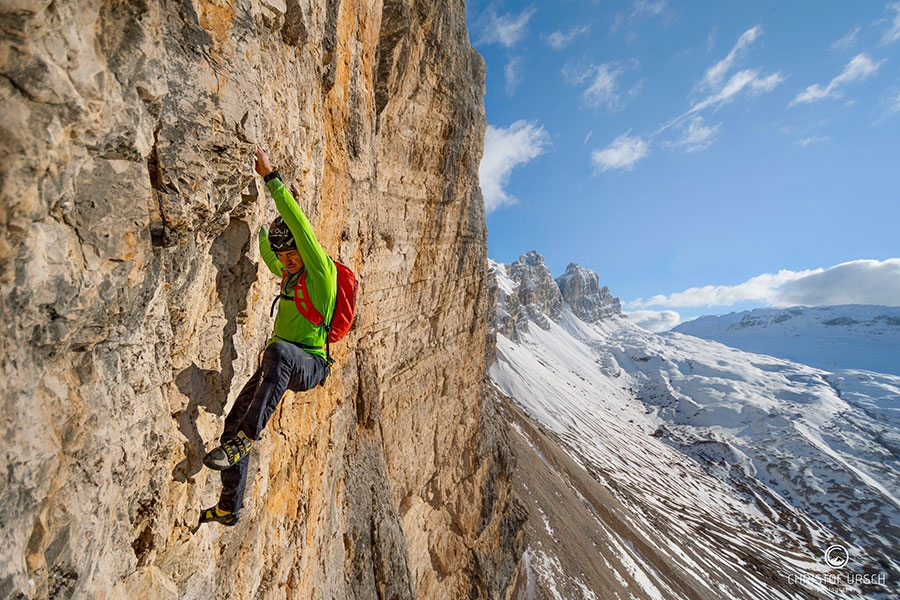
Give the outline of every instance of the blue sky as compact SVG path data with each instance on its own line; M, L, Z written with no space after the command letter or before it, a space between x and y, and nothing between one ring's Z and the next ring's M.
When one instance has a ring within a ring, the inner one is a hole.
M487 66L486 114L489 123L480 177L488 214L490 257L505 263L532 249L540 252L555 275L561 275L570 261L593 269L636 319L657 330L695 316L761 306L856 303L900 305L900 1L678 2L671 0L585 1L567 0L523 2L475 0L467 4L470 37Z

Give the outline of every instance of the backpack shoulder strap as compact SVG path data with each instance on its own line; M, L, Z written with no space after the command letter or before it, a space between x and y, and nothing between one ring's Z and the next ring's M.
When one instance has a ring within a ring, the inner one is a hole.
M303 269L295 285L293 299L299 313L313 324L324 328L326 332L326 363L329 369L334 362L330 354L330 340L328 334L331 330L330 324L326 322L322 314L317 310L312 302L306 282L306 273ZM280 292L273 303L272 310L272 316L279 300L284 299L289 300L293 298L284 294L284 285L288 278L287 270L283 270L280 287ZM321 346L314 347L294 343L300 347L306 349L320 349Z
M329 328L322 315L315 307L312 302L308 289L306 281L306 272L304 271L299 278L294 289L294 299L298 312L312 323L319 326L325 327L327 332Z
M306 272L304 270L297 282L294 291L294 300L299 313L312 323L324 328L326 333L326 364L330 373L330 366L334 363L330 353L330 345L329 334L331 330L330 324L326 322L323 316L315 307L312 302L308 289L306 281Z

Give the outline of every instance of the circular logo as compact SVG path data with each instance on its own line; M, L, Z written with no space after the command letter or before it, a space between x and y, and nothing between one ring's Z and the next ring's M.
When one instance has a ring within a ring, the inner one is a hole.
M825 553L825 560L828 565L834 568L841 568L847 565L849 561L849 553L845 547L838 545L833 545L828 547Z

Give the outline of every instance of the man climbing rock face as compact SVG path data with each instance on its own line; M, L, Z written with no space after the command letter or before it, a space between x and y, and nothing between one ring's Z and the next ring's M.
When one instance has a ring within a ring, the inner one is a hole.
M273 334L267 342L261 365L245 385L227 416L219 445L202 459L207 467L221 471L222 489L218 504L201 512L200 524L213 521L230 526L237 523L247 482L249 454L253 445L257 441L286 390L306 391L324 382L330 370L330 359L325 350L328 330L322 323L330 323L337 293L337 273L335 264L316 239L312 226L263 150L257 148L255 170L264 180L280 215L268 229L262 227L258 236L261 256L271 272L282 279L280 293L272 307L277 309ZM314 323L299 311L309 301L323 318L321 323ZM300 293L299 283L304 275L308 297L296 301L294 296Z

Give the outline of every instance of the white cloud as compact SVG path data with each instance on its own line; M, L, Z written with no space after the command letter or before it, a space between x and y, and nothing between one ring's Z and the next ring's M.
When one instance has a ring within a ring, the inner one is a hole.
M711 126L707 126L701 116L696 116L689 122L680 139L675 142L672 146L682 148L686 153L691 153L705 149L712 145L720 129L719 125Z
M845 84L855 81L865 79L877 72L882 62L875 62L867 55L863 53L854 57L844 68L841 73L837 76L825 87L815 84L809 86L792 100L789 106L794 106L801 103L809 103L829 98L838 98L842 97L841 87Z
M771 91L785 80L785 76L778 72L767 75L763 75L760 69L743 69L726 78L728 74L736 65L739 59L745 55L747 50L763 33L762 28L757 25L743 33L725 58L721 60L707 70L702 81L698 84L698 88L707 92L707 96L693 105L687 114L695 113L710 107L716 107L731 101L741 92L745 90L758 94L766 93Z
M707 37L706 46L707 52L711 52L715 45L718 35L718 27L714 27L710 32Z
M489 213L501 206L513 204L517 200L505 191L511 173L514 169L527 163L543 153L550 143L550 138L546 131L535 122L520 120L504 129L488 125L485 135L484 153L480 164L479 173L480 184L484 198L486 211Z
M702 80L698 83L695 89L705 94L703 98L697 101L684 113L664 124L653 135L657 135L673 127L682 125L688 119L707 109L715 110L734 100L742 93L759 95L770 92L786 80L786 76L779 72L764 74L760 68L748 68L729 74L749 47L763 34L760 26L756 26L744 32L726 57L707 69Z
M743 55L746 50L762 33L761 27L757 25L743 33L735 45L726 57L708 69L704 77L703 84L710 89L719 89L727 72L731 70L738 58Z
M815 306L822 305L855 304L900 305L900 257L883 261L869 260L859 260L841 264L825 269L817 269L798 272L783 270L776 274L762 274L736 286L705 286L693 288L667 296L661 295L625 303L625 309L640 310L655 306L668 307L694 307L729 306L742 302L757 302L774 307L785 307L799 305Z
M711 107L716 108L732 101L742 92L746 90L757 95L771 91L786 79L779 71L763 77L758 69L744 69L731 76L727 83L718 90L692 106L688 112L674 121L679 122L686 117Z
M774 291L791 281L813 274L815 271L796 272L783 270L776 274L766 274L760 275L736 286L718 286L710 285L693 288L667 296L661 295L655 296L646 300L640 299L626 304L626 308L640 309L655 306L682 307L727 306L746 301L767 301L774 296Z
M797 140L796 144L802 147L806 147L815 144L824 142L830 139L826 136L811 136Z
M524 63L521 56L517 56L510 59L507 63L504 70L505 76L505 90L508 96L513 96L517 87L522 81L524 77L523 68Z
M578 66L567 63L562 70L564 81L570 85L581 85L588 84L582 95L586 104L594 108L605 108L611 111L620 110L626 102L623 96L631 97L635 96L641 88L639 84L623 92L620 85L620 80L623 74L630 68L636 68L637 62L632 62L632 66L628 67L616 62L610 62L599 65Z
M883 43L888 44L895 42L900 39L900 2L890 4L887 8L894 11L893 18L890 29L885 34L882 39Z
M567 46L579 36L587 34L591 28L590 24L577 26L566 32L556 31L542 38L548 46L556 50L561 50Z
M593 73L590 84L583 94L584 99L592 106L605 106L613 111L619 104L618 86L617 79L623 73L623 69L615 68L611 69L609 64L603 64L596 68Z
M629 11L619 11L616 15L615 20L611 28L612 33L617 32L623 25L630 24L639 19L654 17L661 15L667 9L667 0L633 0Z
M682 322L679 312L668 310L662 311L640 310L626 313L628 319L639 326L654 332L661 332L672 328L678 325Z
M613 169L619 169L629 171L633 169L635 164L649 155L649 144L640 137L631 137L630 132L617 137L608 148L592 152L592 161L595 167L600 173Z
M831 49L837 51L847 50L856 45L857 37L862 28L857 26L841 38L837 40L831 45Z
M485 16L485 22L481 32L480 43L497 43L507 48L517 45L527 34L527 26L536 9L530 8L517 15L510 14L498 15L492 11L487 12Z
M787 79L780 71L763 77L756 77L750 84L751 91L757 94L761 94L770 92Z
M632 16L637 17L648 17L660 15L665 9L667 4L667 0L635 0L633 7Z
M900 257L883 261L869 260L860 260L841 264L790 282L778 291L775 306L865 304L896 306L900 305Z
M900 93L895 94L897 95L892 95L886 104L885 116L889 116L895 113L900 112Z
M726 56L708 69L695 89L706 95L682 114L666 123L650 135L651 139L674 127L682 129L682 138L672 142L663 142L664 146L681 148L690 153L707 148L714 142L721 125L707 126L699 113L708 109L716 109L734 100L741 94L759 95L770 92L787 79L779 72L764 74L761 69L743 69L729 75L750 46L762 35L762 28L757 25L743 33ZM619 109L624 101L619 81L626 68L617 63L606 63L600 66L578 67L567 66L562 70L566 83L579 85L591 81L583 96L592 106L604 106L611 110ZM626 134L616 139L608 148L593 151L592 161L599 172L615 169L632 170L634 165L649 154L650 146L647 140ZM651 5L645 2L634 6L650 14L656 11L662 12L666 7L664 2ZM639 85L626 92L630 96L637 94Z

